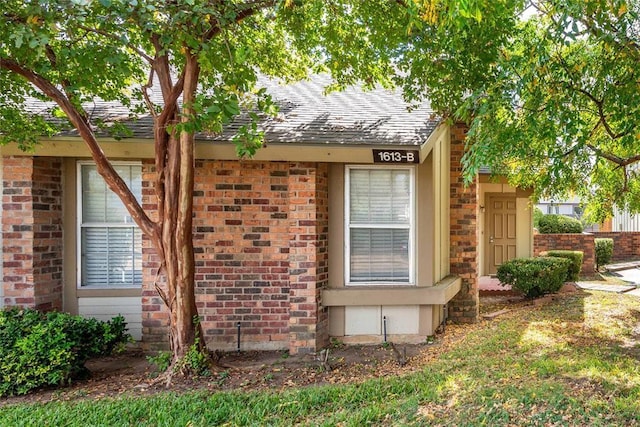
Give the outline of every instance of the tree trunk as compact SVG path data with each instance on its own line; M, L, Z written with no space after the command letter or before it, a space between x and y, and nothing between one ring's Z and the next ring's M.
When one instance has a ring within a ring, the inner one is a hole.
M180 360L192 345L196 344L196 336L200 335L197 345L203 350L202 330L199 322L195 298L195 267L192 226L193 218L193 197L195 166L194 161L194 133L182 130L178 132L173 131L169 137L163 183L164 200L160 201L163 205L161 210L162 246L159 251L163 256L168 292L166 301L170 312L170 343L173 354L174 362ZM183 76L183 108L179 120L185 124L194 113L192 106L195 99L199 70L196 58L190 54L187 59Z
M84 112L77 108L59 88L41 76L13 61L0 58L0 68L6 69L24 77L60 106L85 142L90 151L99 172L108 186L122 201L135 222L151 241L161 260L166 279L166 292L157 287L170 312L170 342L174 363L180 360L195 342L198 335L202 337L202 329L198 320L195 298L195 266L192 230L194 174L194 132L182 129L178 130L174 127L181 121L185 124L194 114L193 106L200 70L196 57L187 52L184 71L176 83L172 83L169 61L166 54L160 54L154 58L152 66L159 80L164 100L163 110L156 116L154 112L155 163L158 176L155 188L158 201L158 223L151 220L126 184L113 168L99 144ZM156 36L153 40L159 53L163 51ZM183 102L182 114L177 101L181 93ZM199 350L206 348L202 338L198 342Z

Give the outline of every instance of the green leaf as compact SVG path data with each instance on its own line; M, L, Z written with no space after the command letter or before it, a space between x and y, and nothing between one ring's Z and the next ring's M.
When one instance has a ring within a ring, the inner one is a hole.
M240 112L239 106L237 102L228 102L230 103L225 103L223 106L226 111L232 116L238 115Z

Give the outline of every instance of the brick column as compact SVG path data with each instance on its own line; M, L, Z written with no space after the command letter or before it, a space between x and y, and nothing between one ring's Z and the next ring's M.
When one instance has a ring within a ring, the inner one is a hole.
M328 237L328 168L326 164L305 164L291 164L289 172L289 181L290 231L291 235L289 260L290 264L290 304L289 331L290 336L289 349L291 354L314 352L328 343L328 311L320 305L321 289L327 285L328 277L328 255L327 251Z
M478 246L479 242L477 226L478 204L478 184L477 177L468 187L463 183L461 159L464 153L464 146L467 128L459 123L451 127L450 178L450 272L463 278L461 291L449 302L449 318L454 321L467 323L476 322L479 317L479 297L477 277L478 258Z
M142 295L141 299L142 311L142 343L145 351L168 350L169 346L169 314L168 309L159 295L155 287L157 279L159 287L164 288L164 274L157 275L161 264L160 258L157 254L149 238L143 234L142 239ZM154 185L156 177L156 171L152 160L145 160L142 164L142 207L153 220L157 220L157 200Z
M2 220L4 305L9 306L20 306L31 307L43 310L62 310L62 176L60 159L54 158L8 157L3 160L3 211Z

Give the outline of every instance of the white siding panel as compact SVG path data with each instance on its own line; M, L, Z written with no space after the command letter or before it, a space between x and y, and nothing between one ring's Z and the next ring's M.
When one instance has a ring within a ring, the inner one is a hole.
M380 306L349 306L345 308L345 335L381 335L381 310Z
M142 314L141 297L83 297L78 299L78 306L79 314L84 317L91 317L104 321L109 320L117 315L121 315L126 319L128 331L135 340L141 340L142 336L142 324L141 326Z
M345 307L345 336L362 335L383 335L383 318L386 317L387 323L387 335L400 334L419 334L419 306L415 305L409 305L405 306L349 306Z
M398 334L419 334L419 306L415 305L416 306L382 306L382 314L383 318L386 317L387 325L387 335Z

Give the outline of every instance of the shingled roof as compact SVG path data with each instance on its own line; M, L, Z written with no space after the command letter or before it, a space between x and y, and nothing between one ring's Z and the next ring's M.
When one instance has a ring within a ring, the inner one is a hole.
M275 118L265 118L259 125L265 132L265 143L270 144L293 144L297 143L343 145L387 145L418 146L425 142L440 121L426 102L410 110L399 90L389 90L381 88L366 91L357 87L352 87L340 92L324 93L325 88L331 83L330 76L316 75L307 80L283 86L272 80L264 80L260 82L274 98L280 107L280 114ZM119 104L96 101L88 110L94 119L98 118L108 123L128 116L127 108ZM241 115L224 129L221 134L197 134L197 140L216 142L230 142L237 129L248 119ZM135 121L127 123L135 138L153 138L153 123L150 115L142 115ZM75 130L64 131L63 136L78 136ZM32 105L32 111L42 110L43 105Z

